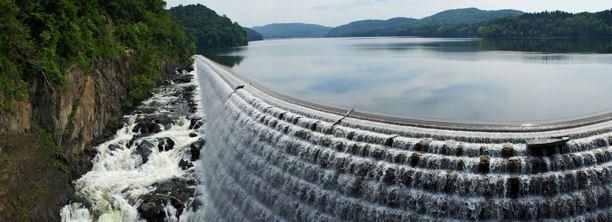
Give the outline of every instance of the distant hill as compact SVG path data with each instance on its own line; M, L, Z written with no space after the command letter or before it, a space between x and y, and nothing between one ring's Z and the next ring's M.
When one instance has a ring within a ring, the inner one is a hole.
M529 13L516 17L506 18L493 21L479 27L479 35L486 38L518 38L551 37L612 37L612 9L595 13L578 13L576 14L558 11L552 12Z
M435 14L431 16L420 19L418 23L419 26L438 25L468 24L471 24L485 22L501 18L516 16L518 16L524 13L520 11L507 9L505 10L482 10L475 8L465 8L463 9L455 9L443 11Z
M354 22L334 28L328 32L327 37L345 37L352 36L350 37L373 36L386 36L393 35L402 27L409 26L414 24L419 21L416 19L399 17L387 20L363 20Z
M214 11L201 4L184 6L180 5L169 9L172 18L181 23L186 30L195 37L197 52L202 53L219 48L248 45L247 33L238 23L232 22L229 18L219 15Z
M245 27L242 28L246 31L249 41L259 41L263 40L263 36L259 33L249 28Z
M280 23L276 24L272 24L256 27L251 28L258 32L262 35L264 39L277 38L303 38L324 37L328 32L332 28L319 25L312 24L296 23Z
M396 18L388 20L366 20L354 22L330 30L327 37L346 37L369 36L406 36L410 35L427 36L440 36L453 37L474 36L478 36L478 25L484 22L502 18L521 15L524 12L513 10L496 10L492 11L482 10L474 8L459 9L447 10L422 19L402 18Z

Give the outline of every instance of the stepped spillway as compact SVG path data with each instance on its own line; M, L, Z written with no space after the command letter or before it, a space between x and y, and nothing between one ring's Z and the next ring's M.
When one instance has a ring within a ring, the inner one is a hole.
M377 116L317 105L278 94L238 77L225 68L201 56L195 56L195 62L205 114L209 119L205 122L207 143L198 173L206 188L205 203L202 216L209 221L339 221L496 220L553 219L611 221L612 216L612 122L607 115L553 123L523 124L472 124L442 123ZM526 141L566 137L570 142L533 146L528 146Z

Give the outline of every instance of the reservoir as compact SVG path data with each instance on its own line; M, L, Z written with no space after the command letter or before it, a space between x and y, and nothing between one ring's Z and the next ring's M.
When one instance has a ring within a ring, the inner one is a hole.
M612 39L598 39L501 40L393 37L380 38L337 38L269 40L251 43L246 47L234 48L208 55L212 59L231 68L234 73L280 93L308 101L348 109L354 107L356 111L409 118L472 123L487 122L530 122L566 120L612 111L612 102L609 98L612 93Z

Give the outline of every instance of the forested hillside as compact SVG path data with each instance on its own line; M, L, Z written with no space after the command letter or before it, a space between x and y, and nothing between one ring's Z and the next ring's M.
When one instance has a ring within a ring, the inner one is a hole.
M380 20L367 20L355 22L335 28L329 31L328 37L343 37L366 36L428 36L451 37L457 37L478 36L478 27L481 23L501 18L521 15L522 12L514 10L498 10L490 11L473 8L466 8L464 9L456 9L444 11L431 16L420 19L397 18L384 21Z
M336 27L329 31L326 37L350 37L377 36L391 36L396 34L398 30L402 29L404 27L409 26L414 24L419 21L416 19L398 17L400 18L394 18L387 20L363 20L354 22L344 25Z
M246 31L249 41L258 41L263 40L263 38L261 34L249 28L244 27L242 28Z
M214 11L201 4L195 5L179 6L169 9L171 16L184 26L186 30L194 36L196 40L196 46L198 53L204 53L210 50L221 48L248 45L248 39L246 31L237 23L233 22L227 17L219 15Z
M102 58L114 58L129 55L134 57L140 74L133 77L134 87L127 102L129 106L133 100L142 99L148 90L153 87L153 79L157 76L161 58L168 59L175 63L186 60L193 52L193 40L180 26L172 20L164 8L165 4L162 0L145 1L129 0L100 0L92 1L70 0L42 1L36 0L0 0L0 77L0 108L6 108L7 101L15 99L24 99L33 79L44 79L49 85L59 86L65 83L64 73L69 66L75 65L86 71L90 69L94 60Z
M481 36L486 38L503 37L591 37L612 36L612 10L607 10L596 13L579 13L575 14L558 11L551 12L531 13L516 17L502 19L491 22L479 27L479 32Z
M523 12L515 10L482 10L475 8L466 8L462 9L456 9L448 10L440 12L428 17L423 18L419 20L418 26L441 25L464 24L471 24L484 22L493 20L501 18L517 16L523 14Z
M162 0L0 0L0 142L0 221L59 221L59 209L69 202L73 187L71 181L86 171L90 163L91 154L96 152L91 148L92 141L108 134L106 128L119 122L126 110L149 95L153 87L162 80L162 76L169 76L178 63L188 63L195 50L193 39L180 25L172 20Z
M596 13L580 13L576 14L558 11L535 13L525 13L514 10L505 10L487 11L474 8L461 9L447 10L419 20L403 18L396 18L388 20L366 20L354 22L337 27L329 31L327 37L389 36L414 36L437 37L482 37L487 38L514 37L591 37L612 36L612 9Z
M256 31L262 35L264 39L277 38L311 38L324 37L328 32L332 28L319 25L312 24L294 23L281 23L277 24L272 24L256 27L251 28Z

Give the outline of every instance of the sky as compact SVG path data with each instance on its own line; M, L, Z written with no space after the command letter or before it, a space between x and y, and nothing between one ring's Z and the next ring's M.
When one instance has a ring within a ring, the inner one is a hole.
M226 15L243 26L250 27L276 23L298 22L335 26L342 25L353 21L367 19L387 19L395 17L401 17L422 18L447 9L474 7L487 10L506 9L514 9L529 12L533 12L559 10L571 12L581 12L585 11L594 12L612 8L612 3L608 0L166 0L168 7L200 3L214 10L219 14Z

